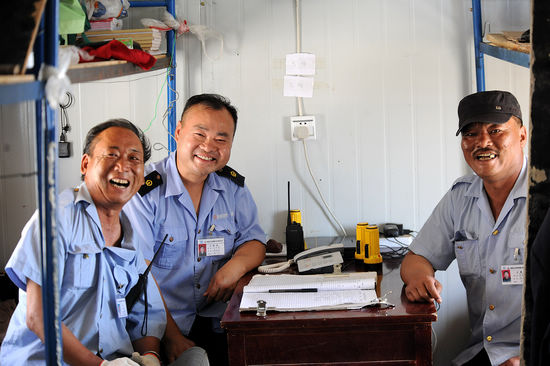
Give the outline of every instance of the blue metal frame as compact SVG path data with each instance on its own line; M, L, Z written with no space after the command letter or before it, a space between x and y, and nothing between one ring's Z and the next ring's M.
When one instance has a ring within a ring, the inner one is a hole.
M476 77L477 91L484 91L485 87L484 54L521 66L529 68L530 66L530 55L520 52L503 48L490 45L483 42L481 4L481 0L472 0L473 27L474 35L474 47L476 71Z
M39 212L40 232L40 238L42 245L42 290L46 364L50 366L62 364L62 336L59 309L58 267L56 249L58 241L56 224L57 190L57 120L56 109L51 109L45 98L44 89L45 83L41 81L33 81L4 85L0 85L0 104L10 104L26 101L35 100L36 126L36 152L38 176L37 181L37 204ZM33 71L36 78L41 65L56 67L58 62L58 22L59 0L51 0L46 2L46 7L34 45L35 67ZM168 74L169 82L168 99L169 113L168 118L169 134L168 138L170 151L175 150L175 141L170 137L174 134L176 119L175 109L173 105L175 100L175 31L169 31L167 37L167 46L171 64ZM162 2L156 1L131 2L131 6L138 7L165 6L170 13L175 15L175 0L167 0Z
M2 102L2 104L9 104L18 103L26 101L40 99L44 97L43 83L36 81L30 81L21 83L0 85L0 99Z
M480 51L484 54L492 56L499 59L505 60L514 64L528 68L530 67L530 55L525 53L511 50L504 48L498 47L484 43L480 43Z
M44 97L36 101L36 125L38 176L38 206L40 218L42 250L42 291L44 324L45 352L47 365L61 365L62 353L61 322L59 316L59 302L57 250L56 208L57 204L57 146L56 111L50 107ZM56 67L58 62L58 18L59 0L47 2L44 16L45 22L45 31L43 41L44 59L37 62L41 66L43 62L47 66Z
M476 77L477 91L485 91L484 65L484 60L483 55L480 50L480 44L482 41L482 30L481 9L480 0L472 0L473 27L474 35L474 47L476 71Z
M167 99L168 113L167 120L168 138L167 145L170 152L175 151L176 147L176 142L172 137L174 134L177 120L175 103L176 97L176 78L175 71L176 66L175 43L175 30L167 32L167 54L171 60L169 69L167 75L167 83L168 87L167 94ZM130 7L166 7L168 12L175 17L175 0L168 0L164 1L130 1Z

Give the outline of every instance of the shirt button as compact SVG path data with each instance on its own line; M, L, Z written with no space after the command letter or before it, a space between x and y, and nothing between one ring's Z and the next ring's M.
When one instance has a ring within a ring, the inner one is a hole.
M492 336L488 336L486 337L487 341L491 342L492 340Z
M174 238L172 237L170 237L169 240L171 242L173 242Z
M101 353L103 352L103 350L101 347L98 352Z
M489 309L492 310L496 309L495 308L495 306L493 305L489 305Z
M198 231L199 235L201 233L201 229L199 229Z
M200 262L202 258L200 257L196 260L199 262Z
M496 272L495 269L491 268L489 270L491 274L494 274Z
M200 284L197 284L196 287L198 289L200 289L201 285L200 287Z
M493 231L492 235L497 235L499 233L498 229L494 231Z

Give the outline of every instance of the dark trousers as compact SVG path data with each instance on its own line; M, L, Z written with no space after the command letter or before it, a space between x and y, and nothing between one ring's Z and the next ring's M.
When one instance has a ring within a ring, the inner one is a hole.
M208 353L209 362L211 366L228 366L228 353L227 336L226 332L220 333L214 332L212 329L212 324L216 319L197 316L196 317L189 334L189 338L198 346L202 347Z
M491 366L491 363L489 358L484 348L476 355L476 356L462 366Z

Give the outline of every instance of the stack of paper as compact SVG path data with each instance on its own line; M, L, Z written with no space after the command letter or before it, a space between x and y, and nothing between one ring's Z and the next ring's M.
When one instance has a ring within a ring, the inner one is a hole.
M91 42L96 42L107 41L115 39L127 44L128 39L138 43L143 51L158 51L161 43L162 33L156 29L144 28L142 29L110 30L98 30L85 32L85 34Z
M114 18L107 18L109 19L99 20L90 20L90 29L93 30L121 30L123 25L122 19Z
M364 272L335 275L255 275L248 285L244 287L239 311L256 311L259 299L265 301L267 310L278 311L302 311L321 310L358 309L368 304L377 297L375 292L376 272Z

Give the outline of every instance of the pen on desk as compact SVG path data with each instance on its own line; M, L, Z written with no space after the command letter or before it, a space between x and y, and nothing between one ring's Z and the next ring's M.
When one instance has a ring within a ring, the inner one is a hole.
M316 288L301 288L299 289L271 289L270 288L269 293L284 293L311 292L316 292L319 290Z

